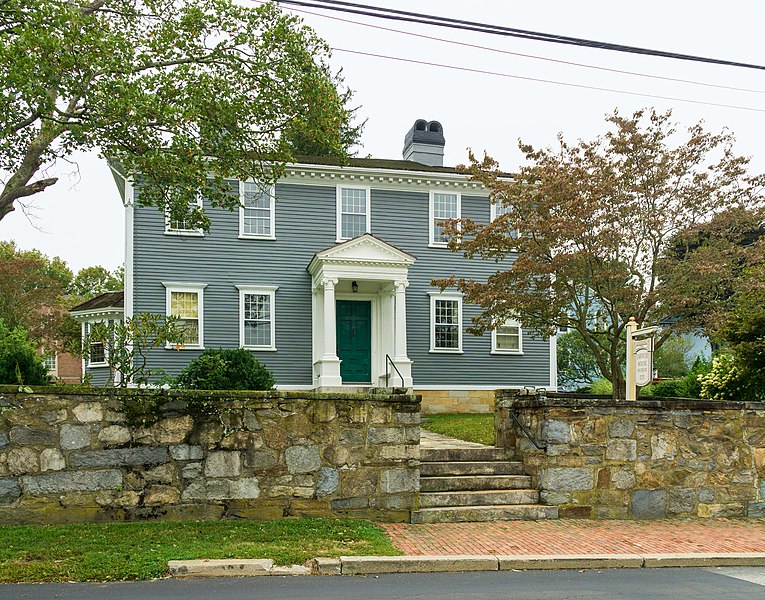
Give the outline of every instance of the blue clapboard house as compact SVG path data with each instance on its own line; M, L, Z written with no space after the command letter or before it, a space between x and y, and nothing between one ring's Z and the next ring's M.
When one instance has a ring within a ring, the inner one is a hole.
M125 295L96 301L92 311L86 302L72 311L86 330L91 321L144 312L178 315L186 325L187 337L185 347L152 350L149 365L175 375L205 348L242 347L249 350L274 373L280 389L330 389L403 385L423 394L424 406L446 410L455 402L466 410L487 410L494 388L527 386L556 387L555 342L523 330L522 319L507 322L479 338L464 331L479 308L467 304L456 290L439 291L430 281L452 275L485 279L499 267L494 261L468 260L448 249L442 231L442 220L467 216L486 223L497 214L485 188L453 168L443 166L445 137L439 122L418 120L406 135L402 160L352 159L344 167L325 159L310 159L288 166L284 177L269 191L250 181L231 181L232 190L241 197L241 206L236 213L202 204L212 222L209 233L190 228L181 221L168 220L156 208L136 206L130 181L117 179L126 207ZM109 376L102 355L96 352L101 361L84 365L96 384Z

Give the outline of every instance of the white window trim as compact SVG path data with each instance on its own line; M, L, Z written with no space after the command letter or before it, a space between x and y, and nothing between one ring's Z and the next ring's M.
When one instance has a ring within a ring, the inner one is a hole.
M88 342L88 354L85 367L91 368L108 367L108 346L104 343L104 361L96 362L91 362L90 351L90 342ZM108 321L96 320L91 321L86 321L84 324L86 335L86 341L91 333L91 325L95 323L104 322L108 325Z
M244 217L245 213L244 198L244 183L253 183L253 179L239 181L239 195L240 199L239 218L239 239L275 240L275 186L271 185L265 190L268 194L270 198L270 235L261 235L249 233L245 233L244 228Z
M515 319L507 319L501 326L506 326L508 323L511 326L517 326L519 331L519 346L518 350L503 349L499 349L497 343L497 331L496 326L492 331L492 347L491 354L502 355L523 355L523 328L519 321Z
M430 299L430 353L459 354L463 354L463 294L459 292L428 292ZM459 342L458 348L449 349L445 348L436 348L435 343L435 304L437 299L444 300L454 300L458 302L458 320Z
M171 309L171 296L172 292L196 292L198 296L198 344L192 344L184 343L180 348L175 344L167 343L165 348L176 350L197 350L204 349L204 304L203 293L208 284L199 283L177 282L161 282L166 289L166 307L165 316L172 316Z
M497 202L490 202L490 222L494 222L498 218L497 211ZM520 237L520 231L517 229L515 229L515 238Z
M237 285L235 286L239 291L239 344L241 348L256 351L276 351L275 340L275 293L279 286L265 286ZM244 298L246 294L253 294L268 295L270 298L270 309L271 337L269 346L245 345L244 324Z
M166 211L165 216L165 229L164 234L171 236L204 237L204 230L200 228L194 229L170 229L170 216ZM203 209L203 197L198 194L196 201L197 206L201 209Z
M338 185L336 188L336 242L342 242L353 238L342 237L342 189L361 189L366 191L366 229L365 233L371 233L371 188L368 186L346 185Z
M462 193L442 190L430 190L429 195L429 247L434 248L448 248L448 243L439 241L435 241L434 232L434 197L435 193L456 195L457 199L457 216L453 218L460 219L461 217L461 194Z

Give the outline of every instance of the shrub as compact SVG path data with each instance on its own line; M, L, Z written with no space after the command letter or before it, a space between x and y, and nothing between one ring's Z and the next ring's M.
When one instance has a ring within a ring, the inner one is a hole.
M759 372L750 370L740 364L736 357L728 353L715 358L710 372L705 375L700 376L701 387L703 397L713 400L730 401L750 401L763 399L763 377Z
M590 393L595 394L607 395L611 395L613 389L612 382L606 379L597 379L591 384L590 389Z
M0 319L0 384L27 385L45 385L49 383L49 377L42 357L37 354L35 346L28 340L26 330L19 326L11 330Z
M179 375L175 383L175 387L190 389L215 390L271 390L275 384L275 380L271 372L254 357L251 352L245 349L221 349L206 349L200 356L193 360L189 364Z

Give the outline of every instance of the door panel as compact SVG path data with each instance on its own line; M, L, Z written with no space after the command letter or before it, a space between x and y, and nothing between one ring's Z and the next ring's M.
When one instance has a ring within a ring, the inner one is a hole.
M341 364L340 370L343 383L371 383L371 301L353 301L337 300L336 305L336 329L337 351Z

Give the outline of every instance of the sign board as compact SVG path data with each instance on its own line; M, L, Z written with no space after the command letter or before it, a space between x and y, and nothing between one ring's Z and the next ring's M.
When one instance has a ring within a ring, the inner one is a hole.
M634 341L635 369L635 384L641 387L650 384L653 378L653 337L642 339Z

